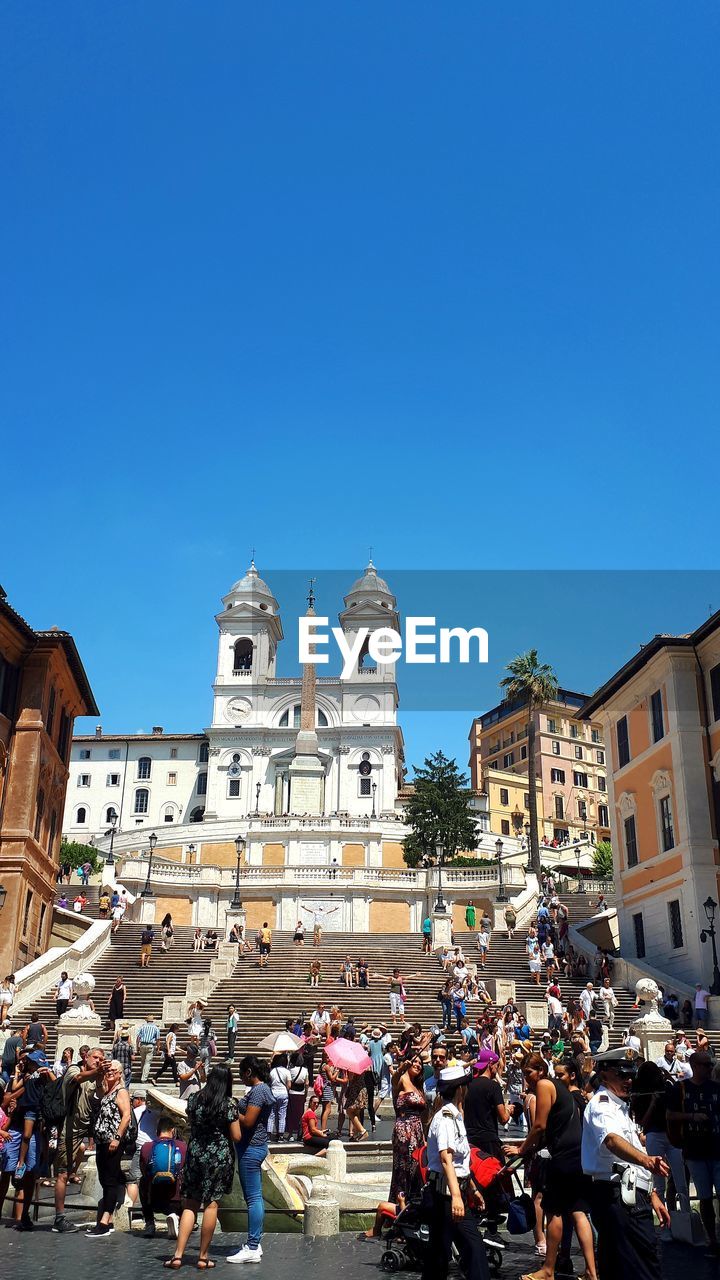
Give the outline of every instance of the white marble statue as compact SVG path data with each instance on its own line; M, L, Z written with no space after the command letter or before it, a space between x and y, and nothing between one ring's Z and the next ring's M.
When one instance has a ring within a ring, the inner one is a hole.
M72 1004L59 1020L60 1024L80 1022L100 1026L102 1021L100 1016L94 1010L89 1001L96 984L94 976L88 972L77 974L73 981L73 987L74 999Z

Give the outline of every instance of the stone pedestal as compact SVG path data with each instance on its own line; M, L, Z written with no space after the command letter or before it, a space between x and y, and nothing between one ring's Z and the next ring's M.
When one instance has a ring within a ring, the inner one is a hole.
M433 908L431 915L432 925L432 945L433 951L437 950L443 947L450 947L452 944L452 921L451 912L448 908L444 913Z
M334 1182L340 1183L345 1181L347 1172L347 1154L344 1146L342 1142L338 1140L332 1140L329 1145L326 1160L327 1177Z
M546 1031L548 1026L548 1007L546 1001L539 1001L530 1000L526 1002L526 1019L532 1031Z
M321 1177L313 1180L311 1195L306 1204L304 1218L304 1234L312 1237L331 1236L339 1233L339 1203L332 1194L326 1179Z
M636 983L636 999L643 1012L630 1026L630 1032L639 1038L642 1053L646 1060L653 1061L663 1055L665 1043L673 1033L672 1023L658 1012L659 989L653 979L643 978Z
M234 907L230 906L225 911L225 938L226 940L234 924L242 928L242 936L245 937L246 919L246 909L243 907ZM228 944L236 946L237 944Z
M504 979L486 978L483 972L479 970L478 978L483 981L490 996L495 1004L502 1006L510 1002L515 1002L516 996L516 986L514 980Z
M81 1045L99 1046L102 1023L101 1017L93 1011L88 1001L95 987L95 979L91 973L79 973L73 981L75 1002L59 1020L57 1026L57 1057L61 1056L64 1049L70 1047L73 1051L73 1061L79 1061L79 1049Z
M136 900L136 913L135 918L137 922L143 925L155 923L156 901L154 896L144 897L140 895Z

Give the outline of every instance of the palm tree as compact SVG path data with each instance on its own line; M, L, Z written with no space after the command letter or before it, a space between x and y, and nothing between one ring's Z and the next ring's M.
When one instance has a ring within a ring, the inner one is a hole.
M517 657L507 664L507 670L510 674L501 680L500 687L505 690L507 700L528 705L528 767L530 843L530 864L539 882L541 875L541 866L538 833L535 748L536 740L535 709L556 698L558 690L558 679L549 664L539 663L537 649L531 649Z

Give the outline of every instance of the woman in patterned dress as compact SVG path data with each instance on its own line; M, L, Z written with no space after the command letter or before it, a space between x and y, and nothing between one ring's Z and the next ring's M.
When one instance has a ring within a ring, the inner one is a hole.
M396 1118L392 1138L393 1162L389 1201L396 1204L400 1192L409 1198L419 1186L419 1167L412 1153L425 1143L424 1124L427 1114L427 1103L423 1090L423 1063L420 1054L414 1054L400 1065L393 1080L393 1099L396 1111Z
M200 1238L200 1249L197 1266L201 1270L213 1269L216 1263L208 1258L208 1251L216 1225L219 1200L231 1190L235 1167L234 1143L241 1140L238 1103L232 1096L232 1075L229 1067L218 1065L209 1070L206 1088L188 1097L187 1112L190 1129L190 1136L183 1173L183 1207L175 1252L163 1265L168 1269L177 1269L182 1265L183 1255L201 1207L204 1208Z

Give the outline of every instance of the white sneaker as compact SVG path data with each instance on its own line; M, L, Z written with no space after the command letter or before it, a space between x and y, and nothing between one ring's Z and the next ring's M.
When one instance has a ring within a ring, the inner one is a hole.
M170 1239L177 1239L179 1223L179 1214L171 1213L166 1216L167 1234Z
M264 1255L261 1247L254 1249L249 1248L246 1243L240 1250L233 1254L227 1256L226 1262L239 1264L250 1263L259 1263Z

